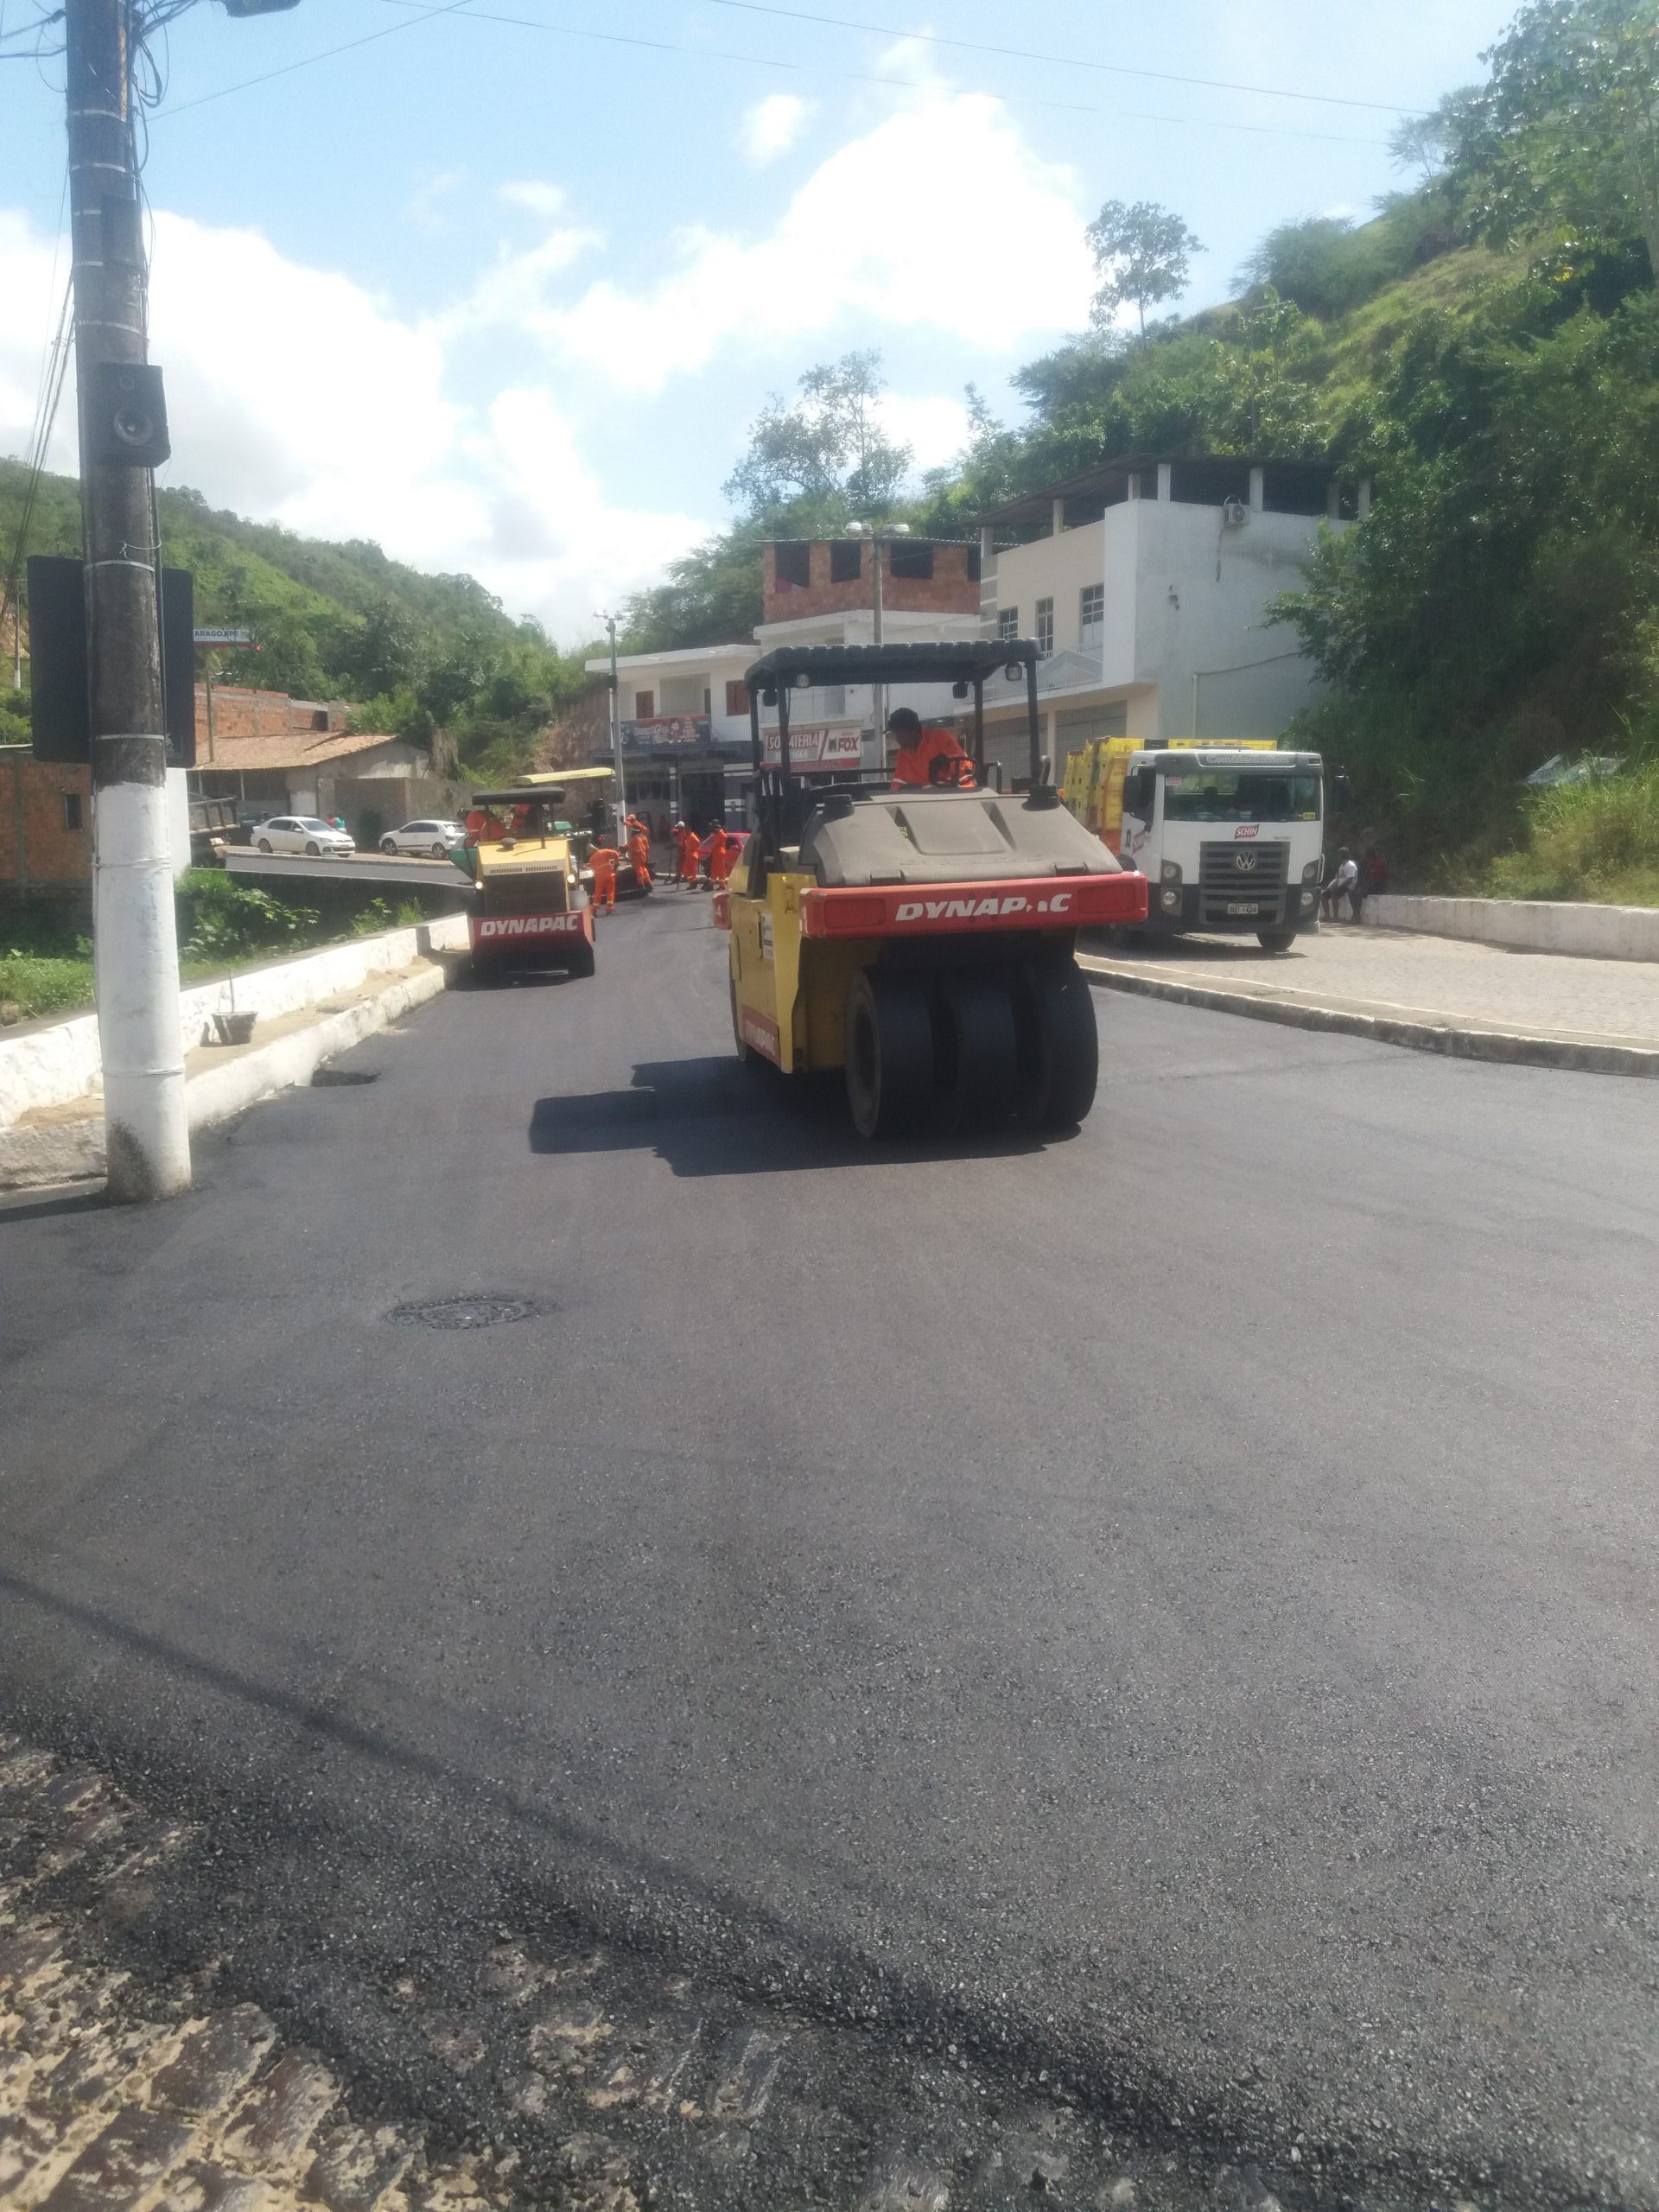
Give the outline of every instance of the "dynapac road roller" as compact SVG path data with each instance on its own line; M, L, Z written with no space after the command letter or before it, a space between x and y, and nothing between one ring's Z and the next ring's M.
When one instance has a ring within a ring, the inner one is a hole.
M451 856L474 880L474 894L468 921L474 972L483 974L499 967L561 968L574 977L594 974L594 928L590 897L582 880L576 839L558 817L567 796L557 776L530 776L511 788L474 792L465 846Z
M779 647L747 670L758 822L715 911L728 932L732 1014L738 1054L760 1053L788 1075L842 1068L854 1122L863 1136L1018 1124L1033 1129L1075 1125L1090 1109L1097 1077L1097 1041L1091 993L1073 957L1079 926L1136 923L1147 914L1147 887L1062 806L1040 753L1033 642L975 640L952 644ZM885 772L856 772L828 785L795 772L789 735L791 693L810 687L950 683L957 699L973 699L971 766L954 787L888 787ZM984 764L983 685L1001 670L1026 684L1030 772L1025 789L1004 792ZM776 757L762 740L761 705L777 706Z

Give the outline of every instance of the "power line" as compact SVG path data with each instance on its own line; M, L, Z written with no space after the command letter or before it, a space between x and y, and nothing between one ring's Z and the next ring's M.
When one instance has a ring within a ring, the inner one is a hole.
M1121 64L1110 64L1077 55L1052 54L830 16L772 3L773 0L707 0L707 3L741 11L950 48L954 49L1196 87L1221 90L1315 104L1332 105L1395 115L1415 115L1424 111L1363 99L1194 76Z
M914 79L876 73L826 70L817 64L701 46L691 47L640 35L586 29L471 5L462 19L468 22L488 22L530 29L555 36L665 53L682 60L735 61L795 74L914 91ZM1101 107L1098 104L1062 101L1034 93L997 93L1014 105L1040 107L1063 112L1213 130L1219 130L1279 137L1291 137L1350 146L1382 146L1388 142L1340 134L1304 130L1290 125L1259 124ZM388 4L414 8L419 0L388 0ZM424 11L419 20L428 20L430 11Z
M469 5L469 0L446 0L446 4L426 8L406 20L273 69L174 105L166 111L172 117L275 79L392 35L424 22L457 13Z

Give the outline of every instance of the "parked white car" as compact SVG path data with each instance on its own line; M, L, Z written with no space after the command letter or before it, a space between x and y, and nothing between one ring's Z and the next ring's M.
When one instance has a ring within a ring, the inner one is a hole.
M252 827L250 842L262 853L302 853L315 856L347 857L356 852L354 839L321 818L291 816L272 817Z
M464 830L455 822L439 819L413 820L383 836L379 841L380 850L386 855L428 855L435 859L445 858L448 850L464 842Z

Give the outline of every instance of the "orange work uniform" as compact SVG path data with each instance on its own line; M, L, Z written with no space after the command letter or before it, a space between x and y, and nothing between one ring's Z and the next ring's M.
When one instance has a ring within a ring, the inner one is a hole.
M696 833L687 827L677 833L679 853L679 877L687 885L694 887L698 882L700 869L700 841Z
M649 864L649 842L642 830L631 836L628 841L627 854L639 887L645 889L652 887L653 880Z
M595 911L614 911L616 904L616 883L620 855L614 849L607 846L595 846L589 854L593 876L593 901Z
M901 748L895 757L892 779L892 788L912 786L957 787L965 782L971 785L972 763L953 734L942 727L924 727L912 745Z
M728 879L735 855L737 843L722 827L717 825L711 834L709 842L708 862L711 884L716 887L723 886Z

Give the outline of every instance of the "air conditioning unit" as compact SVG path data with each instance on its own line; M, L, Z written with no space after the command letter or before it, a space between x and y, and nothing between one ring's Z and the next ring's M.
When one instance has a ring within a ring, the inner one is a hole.
M1249 510L1247 503L1234 496L1224 500L1222 513L1224 529L1236 530L1246 526L1249 518Z

